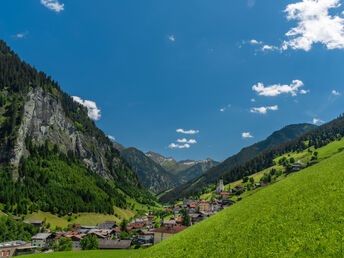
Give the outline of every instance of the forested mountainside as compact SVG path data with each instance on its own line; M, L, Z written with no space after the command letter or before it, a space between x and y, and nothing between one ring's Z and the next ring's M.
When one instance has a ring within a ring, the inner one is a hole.
M228 174L234 167L245 164L248 161L264 151L280 145L298 137L308 131L315 128L315 126L310 124L297 124L287 126L280 130L275 132L266 139L243 149L237 154L229 158L218 165L210 169L200 176L195 178L184 184L163 195L160 199L163 202L171 202L178 199L201 193L203 188L210 184L216 183L216 180ZM242 178L242 175L237 174L238 178ZM233 177L235 181L237 176L233 175ZM231 180L229 177L227 180Z
M164 191L174 187L178 185L178 180L176 180L175 176L168 172L158 164L148 157L141 151L135 148L131 147L132 148L122 149L121 154L122 158L128 162L132 168L138 175L143 185L149 190L157 194Z
M4 41L0 41L0 160L1 164L0 173L0 203L6 203L7 209L19 214L38 209L64 214L70 211L91 211L113 213L112 204L122 207L126 207L126 197L131 197L142 203L152 203L154 198L141 184L137 175L121 157L118 151L113 147L111 142L89 117L87 109L73 100L69 95L61 91L58 83L42 72L38 71L23 61L8 47Z

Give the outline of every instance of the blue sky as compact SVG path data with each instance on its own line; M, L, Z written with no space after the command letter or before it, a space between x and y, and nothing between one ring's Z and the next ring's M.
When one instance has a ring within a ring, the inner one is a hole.
M343 112L344 76L343 70L344 46L344 18L340 0L242 0L238 1L180 0L169 1L153 0L140 1L80 0L6 0L1 2L0 17L0 36L26 61L49 74L60 83L62 89L90 108L90 114L100 128L126 146L134 146L144 151L150 150L179 159L203 159L207 157L222 160L237 152L242 148L265 138L274 131L293 123L330 121Z

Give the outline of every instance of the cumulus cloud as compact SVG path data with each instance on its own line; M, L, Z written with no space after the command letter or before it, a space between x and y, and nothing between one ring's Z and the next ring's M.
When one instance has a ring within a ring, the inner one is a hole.
M111 135L106 136L112 141L115 141L115 137Z
M95 120L99 120L101 116L100 109L98 109L96 103L92 101L88 100L83 100L79 97L78 96L74 96L72 97L74 101L84 106L88 109L88 115L91 119Z
M286 9L284 11L287 15L287 19L297 21L297 26L292 28L285 34L289 39L285 41L282 46L283 51L289 48L294 49L300 49L308 51L312 48L313 44L317 43L324 44L329 49L344 49L344 19L338 15L331 15L329 11L341 7L340 0L304 0L299 2L287 5Z
M196 144L198 142L194 139L187 140L186 138L182 138L184 139L177 139L177 142L180 143L181 143Z
M291 84L290 85L286 85L276 84L268 86L265 87L263 83L259 82L258 84L252 86L252 90L257 92L259 94L257 95L266 96L277 96L281 94L291 94L292 96L296 96L299 91L302 95L303 94L305 94L309 91L304 90L300 91L300 88L304 86L303 82L299 80L293 80Z
M341 95L340 92L336 91L337 90L332 90L331 94L337 96Z
M266 112L270 110L272 111L276 111L278 110L278 106L276 105L272 106L260 107L255 107L251 108L250 112L253 113L265 114L268 113Z
M188 134L198 134L199 132L199 130L195 130L191 129L192 130L177 129L176 131L177 133Z
M242 138L253 138L253 137L250 132L243 132L242 134Z
M313 118L313 124L316 124L314 125L319 124L325 123L324 122L324 121L316 118Z
M168 38L170 41L174 42L176 39L174 35L169 35Z
M257 101L253 98L252 97L250 101L253 103Z
M172 149L187 149L191 147L190 144L179 144L171 143L168 147Z
M62 4L57 0L42 0L40 1L42 5L49 9L58 13L64 10L64 4Z
M263 42L261 41L255 40L257 39L253 39L249 41L250 43L250 44L254 45L263 44Z

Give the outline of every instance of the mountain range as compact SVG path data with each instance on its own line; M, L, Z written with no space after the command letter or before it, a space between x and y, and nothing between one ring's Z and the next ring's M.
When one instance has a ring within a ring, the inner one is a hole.
M273 147L275 147L287 142L295 138L316 127L315 125L309 124L296 124L287 126L271 134L269 137L262 141L242 149L239 153L230 157L216 166L208 170L203 174L199 176L192 179L186 183L177 187L171 191L168 192L159 198L163 202L169 202L174 201L178 199L187 197L201 191L203 187L206 187L207 185L216 183L217 178L218 179L231 169L238 165L241 165L255 157L259 154Z
M142 183L147 189L156 194L160 193L178 186L200 175L219 163L209 158L201 161L187 160L178 162L172 158L167 158L157 153L151 152L144 153L136 148L132 147L126 148L122 145L114 141L113 146L120 151L121 157L128 162L131 167L138 175Z

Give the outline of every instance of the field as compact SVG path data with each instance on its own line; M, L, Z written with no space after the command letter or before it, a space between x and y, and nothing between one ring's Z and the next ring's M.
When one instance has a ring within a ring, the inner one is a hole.
M70 221L68 221L68 216L60 217L47 212L40 211L26 216L25 219L34 220L46 220L47 223L50 223L51 228L59 227L66 228L69 224L73 224L73 223L77 224L93 226L103 223L105 221L115 221L120 222L122 218L128 219L132 217L135 213L130 210L125 210L115 207L115 213L121 216L119 218L112 215L107 215L95 213L85 213L73 214Z
M344 249L344 152L338 152L338 148L344 145L340 144L334 148L334 144L321 151L324 158L328 153L335 154L331 158L324 159L319 163L296 173L292 173L279 182L260 189L236 204L224 210L212 217L149 249L136 251L116 252L108 252L96 251L92 253L79 252L67 257L93 257L93 255L101 257L343 257ZM59 254L54 254L50 257L64 257Z

